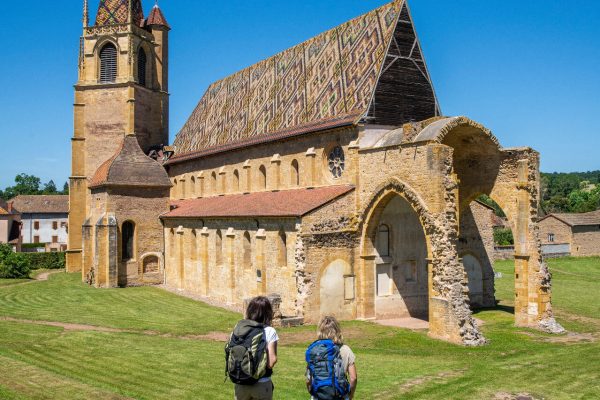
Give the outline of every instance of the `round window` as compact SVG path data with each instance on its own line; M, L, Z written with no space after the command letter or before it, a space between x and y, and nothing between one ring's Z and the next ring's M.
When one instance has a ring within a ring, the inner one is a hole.
M340 178L344 172L345 164L345 158L343 149L339 146L335 146L330 152L328 156L328 163L329 169L331 173L334 178Z

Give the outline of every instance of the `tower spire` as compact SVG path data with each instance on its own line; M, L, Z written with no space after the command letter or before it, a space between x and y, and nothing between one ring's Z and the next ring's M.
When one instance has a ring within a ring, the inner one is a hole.
M89 26L89 17L88 4L88 0L84 0L83 5L83 27L86 28Z

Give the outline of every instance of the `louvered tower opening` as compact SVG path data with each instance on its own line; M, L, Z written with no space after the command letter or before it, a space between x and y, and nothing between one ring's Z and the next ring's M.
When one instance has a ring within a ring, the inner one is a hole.
M99 79L101 83L112 83L116 81L117 73L117 51L115 46L111 43L105 45L102 49L100 53L100 79Z
M143 86L146 86L146 69L147 59L146 54L143 48L140 48L138 58L138 83Z

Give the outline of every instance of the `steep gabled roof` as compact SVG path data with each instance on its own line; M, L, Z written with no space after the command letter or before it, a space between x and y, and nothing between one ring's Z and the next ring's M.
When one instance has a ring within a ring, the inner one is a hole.
M146 21L146 25L148 26L155 25L166 26L164 27L170 28L170 27L162 11L159 7L157 3L152 9Z
M69 195L19 195L12 199L14 209L19 212L28 214L33 213L67 214L69 210Z
M277 217L300 217L352 191L355 187L348 185L339 185L308 189L296 189L273 192L269 191L246 194L219 196L175 201L171 203L174 209L160 218L212 218Z
M219 81L211 84L188 120L177 136L174 143L179 155L244 141L254 137L267 136L302 125L339 118L343 115L359 115L354 123L365 117L373 123L400 125L406 122L423 120L438 114L437 102L405 0L396 0Z
M570 226L583 226L600 225L600 209L595 211L586 213L560 213L550 214L541 219L540 222L550 217L553 217Z
M123 24L128 22L129 10L129 3L132 1L132 16L133 20L132 23L138 26L141 26L144 20L143 9L142 10L141 0L104 0L100 0L95 23L96 26L116 24Z

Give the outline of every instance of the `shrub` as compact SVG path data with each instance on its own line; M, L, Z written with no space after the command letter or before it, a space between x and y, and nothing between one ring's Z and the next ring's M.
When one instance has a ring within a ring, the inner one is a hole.
M32 270L39 269L61 269L65 268L65 253L53 252L49 252L45 253L21 253L23 257L27 260Z
M505 246L514 245L514 240L512 232L510 228L498 228L494 229L494 241L496 245L501 246Z
M30 249L45 248L46 244L44 243L26 243L21 246L24 249Z
M22 253L14 253L10 252L4 259L0 261L0 278L15 279L28 278L31 270L28 260L24 257Z
M12 247L7 244L0 244L0 263L9 255L13 253L12 248Z

